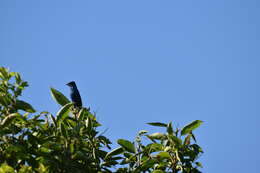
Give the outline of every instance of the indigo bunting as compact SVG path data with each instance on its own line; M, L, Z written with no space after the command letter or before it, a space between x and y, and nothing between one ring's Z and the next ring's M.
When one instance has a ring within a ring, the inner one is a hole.
M68 85L70 87L71 91L70 96L72 101L75 105L75 106L80 108L81 106L82 108L82 102L80 94L78 90L75 82L73 81L70 82L65 85Z

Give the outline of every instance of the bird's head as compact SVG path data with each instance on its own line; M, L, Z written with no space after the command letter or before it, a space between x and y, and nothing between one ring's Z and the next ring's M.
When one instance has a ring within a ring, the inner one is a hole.
M73 81L70 82L66 84L66 85L70 87L75 87L76 85L77 84Z

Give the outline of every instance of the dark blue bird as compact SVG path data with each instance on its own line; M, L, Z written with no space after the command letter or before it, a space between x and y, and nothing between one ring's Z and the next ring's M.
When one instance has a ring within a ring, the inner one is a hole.
M82 102L80 94L78 90L75 82L73 81L70 82L65 85L68 85L70 87L71 91L70 96L73 103L74 103L76 107L82 107Z

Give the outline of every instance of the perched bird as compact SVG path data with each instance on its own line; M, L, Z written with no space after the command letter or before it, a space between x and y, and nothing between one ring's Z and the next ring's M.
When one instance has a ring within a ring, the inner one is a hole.
M81 106L82 108L82 102L80 94L78 90L75 82L73 81L70 82L65 85L68 85L70 87L71 91L70 96L72 101L75 105L75 106L80 108Z

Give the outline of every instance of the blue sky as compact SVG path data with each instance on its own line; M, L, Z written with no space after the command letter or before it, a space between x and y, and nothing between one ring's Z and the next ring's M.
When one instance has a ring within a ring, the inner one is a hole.
M260 111L259 107L260 99L259 67L260 63L260 37L259 33L260 27L260 1L254 0L181 1L173 0L158 1L152 0L138 0L124 1L120 0L100 1L57 1L1 0L0 5L0 64L21 73L25 80L29 81L30 86L23 95L23 99L33 104L38 111L48 110L53 113L58 112L59 106L50 98L49 89L50 85L68 96L70 91L65 84L71 80L75 80L81 93L85 106L90 106L97 114L99 121L109 130L105 133L115 143L116 139L123 138L132 140L138 131L144 129L155 131L160 129L152 129L144 123L156 121L166 122L173 121L174 125L180 127L196 119L203 120L204 124L195 132L199 143L203 148L205 153L200 159L204 166L203 172L209 173L230 172L258 172L260 135L259 136Z

